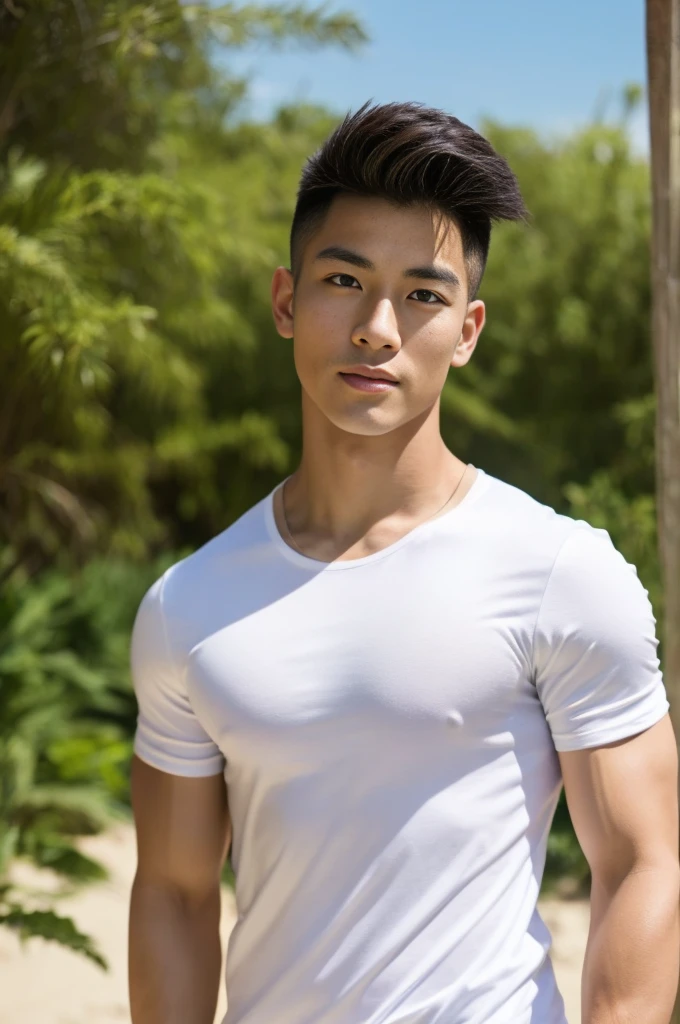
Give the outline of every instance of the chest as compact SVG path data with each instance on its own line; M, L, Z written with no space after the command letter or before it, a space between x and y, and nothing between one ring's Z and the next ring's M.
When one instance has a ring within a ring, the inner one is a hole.
M228 759L285 760L294 748L296 758L311 763L349 745L357 752L374 749L381 738L381 750L419 749L430 744L456 744L458 748L503 742L517 717L539 710L527 667L531 612L512 580L495 576L493 586L460 562L457 574L437 571L437 566L421 559L397 585L387 563L362 576L355 570L327 572L284 589L238 615L238 604L225 598L224 623L193 648L187 662L187 686L193 706L215 736Z

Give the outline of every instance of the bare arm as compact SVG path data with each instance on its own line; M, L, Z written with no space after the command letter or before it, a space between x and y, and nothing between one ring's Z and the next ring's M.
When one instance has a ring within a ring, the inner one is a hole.
M680 932L680 866L678 862L678 761L674 732L668 715L651 728L632 737L596 748L560 753L565 793L577 837L592 870L591 919L582 978L582 1024L669 1024L678 984Z
M213 1024L217 1001L221 962L219 930L220 908L220 873L232 833L223 775L195 778L171 775L149 766L135 755L132 762L131 794L137 837L138 864L131 895L129 923L129 989L132 1024Z

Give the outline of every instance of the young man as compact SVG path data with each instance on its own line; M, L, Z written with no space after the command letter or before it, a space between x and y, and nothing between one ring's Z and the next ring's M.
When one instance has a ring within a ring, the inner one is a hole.
M485 264L492 220L526 217L515 176L483 137L443 111L397 103L363 108L346 118L304 170L291 232L291 269L276 268L271 291L278 334L291 340L302 392L303 450L299 468L217 537L167 571L148 591L139 609L132 639L132 670L140 709L131 784L140 855L130 916L130 986L133 1024L212 1024L220 970L218 877L230 841L238 914L225 958L229 1024L566 1024L550 959L550 935L536 908L551 822L563 782L580 843L592 868L592 921L583 980L583 1024L668 1022L678 979L678 831L676 747L656 651L655 623L646 590L605 531L558 513L447 450L439 433L439 398L449 370L469 362L485 322L485 304L476 297Z

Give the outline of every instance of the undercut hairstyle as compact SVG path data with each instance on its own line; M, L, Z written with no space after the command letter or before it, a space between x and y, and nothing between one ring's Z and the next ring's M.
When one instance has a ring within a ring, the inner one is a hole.
M371 106L369 100L355 114L350 113L306 162L301 175L290 233L290 261L295 285L299 278L304 250L311 236L321 227L334 197L341 193L381 197L405 207L421 205L455 222L461 234L464 259L468 277L468 302L476 298L488 257L492 222L500 220L528 221L530 216L524 204L517 180L508 164L482 135L449 113L414 102L396 102Z

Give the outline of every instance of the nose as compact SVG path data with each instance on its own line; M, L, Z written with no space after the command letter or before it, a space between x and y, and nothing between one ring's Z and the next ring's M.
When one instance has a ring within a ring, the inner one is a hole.
M398 328L397 320L392 303L388 298L382 298L372 306L368 318L354 328L352 332L352 341L356 344L367 344L376 350L383 347L398 348L402 344Z

